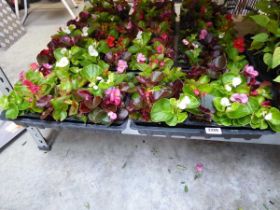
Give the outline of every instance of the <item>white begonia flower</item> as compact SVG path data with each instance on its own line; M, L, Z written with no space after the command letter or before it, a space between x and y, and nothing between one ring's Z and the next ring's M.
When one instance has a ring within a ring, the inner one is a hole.
M70 27L65 26L67 27L62 27L62 31L67 34L70 34L71 32L69 28Z
M220 33L219 36L220 39L224 38L225 34L224 32L222 33Z
M230 100L227 98L225 97L221 99L221 105L225 107L227 107L231 105Z
M88 32L89 28L87 27L83 27L82 30L82 36L84 37L88 36Z
M265 115L264 119L268 121L272 120L272 113L267 113L269 114Z
M99 76L98 75L96 79L99 81L103 80L103 78Z
M88 48L88 52L90 56L97 57L99 54L97 50L95 49L93 45L90 45Z
M229 93L232 89L233 88L229 85L225 85L225 88Z
M94 85L93 88L94 90L98 90L100 88L96 85Z
M179 109L183 110L187 108L187 105L191 103L190 98L187 96L185 96L179 103L177 106Z
M56 61L56 66L59 67L66 67L69 63L69 61L67 57L62 57L57 63Z
M142 39L142 34L143 32L142 31L138 31L136 39L139 39L137 40Z
M62 48L60 52L63 54L64 54L68 51L67 50L66 48Z
M198 44L194 43L192 44L195 49L196 49L200 46Z
M233 87L236 87L241 84L242 81L240 77L235 77L234 79L233 77L232 83Z

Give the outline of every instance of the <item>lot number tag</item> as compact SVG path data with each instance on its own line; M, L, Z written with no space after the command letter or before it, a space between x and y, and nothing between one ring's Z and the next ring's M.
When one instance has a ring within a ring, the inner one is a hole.
M215 135L222 135L222 131L221 128L205 128L205 130L206 134Z

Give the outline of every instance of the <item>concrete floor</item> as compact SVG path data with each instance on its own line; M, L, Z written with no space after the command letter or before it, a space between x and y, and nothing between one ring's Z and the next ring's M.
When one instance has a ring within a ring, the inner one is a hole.
M245 210L280 210L280 147L276 146L222 143L167 139L126 136L75 130L63 130L58 133L51 152L43 152L38 150L30 135L26 133L0 153L0 210L81 210L85 209L102 210L237 210L241 208ZM27 34L8 50L1 53L0 60L1 65L14 83L17 79L18 72L25 69L35 58L36 54L45 46L50 36L70 17L60 4L56 4L61 9L34 9L26 23ZM194 167L197 163L203 163L204 169L202 177L194 181ZM187 184L189 192L183 191Z

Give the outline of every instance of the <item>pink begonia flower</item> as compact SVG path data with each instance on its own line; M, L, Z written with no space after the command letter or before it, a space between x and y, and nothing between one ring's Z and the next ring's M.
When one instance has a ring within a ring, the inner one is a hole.
M207 27L212 27L213 26L213 22L210 21L206 23Z
M107 89L105 93L109 99L109 102L117 106L121 104L121 93L120 89L113 87L111 88L108 89L108 91Z
M198 173L202 173L203 171L203 169L204 167L202 163L197 163L195 167L195 171Z
M124 60L119 60L118 63L117 68L117 72L122 73L128 68L128 65L126 61Z
M252 90L254 91L251 91L250 95L253 96L258 96L259 94L257 90Z
M52 68L53 66L47 63L46 63L42 64L42 65L39 69L40 73L41 71L44 76L45 76L49 75L52 71Z
M200 95L200 91L197 89L195 89L194 92L195 95L198 96Z
M138 53L137 56L137 62L140 63L146 62L146 58L144 54L140 53Z
M157 53L162 54L164 50L163 46L161 45L159 45L156 47Z
M245 94L240 93L242 94L235 93L237 94L233 94L230 99L232 102L238 102L244 104L246 104L248 101L248 96Z
M271 102L269 101L266 101L262 102L261 106L266 107L267 107L271 106Z
M202 29L200 32L199 38L200 40L204 40L207 36L208 35L208 31L206 29Z
M23 71L22 70L19 74L19 80L22 81L25 79L25 72Z
M254 67L247 64L244 68L244 71L245 75L250 77L253 78L257 77L259 75L258 71L255 70Z
M166 62L162 61L160 63L160 67L164 67L165 63Z
M161 37L165 42L168 38L168 37L167 33L163 33L161 36Z
M187 39L183 39L182 42L183 44L187 46L188 44L189 46L189 41Z
M40 67L39 66L37 63L34 63L30 64L30 66L31 70L35 71L36 70Z
M156 58L153 62L156 64L159 64L159 60L157 59Z
M126 29L130 30L132 27L133 26L131 21L129 21L126 27Z
M36 94L40 89L41 88L37 85L36 85L30 81L28 80L24 80L23 83L23 85L27 86L27 87L30 91L31 93Z
M112 119L112 121L117 119L117 114L111 111L111 112L108 113L108 117L109 117L111 121Z

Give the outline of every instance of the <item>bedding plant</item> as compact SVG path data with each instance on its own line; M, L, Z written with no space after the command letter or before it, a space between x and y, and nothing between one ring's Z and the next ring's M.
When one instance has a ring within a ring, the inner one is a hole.
M257 3L256 8L255 14L250 14L249 17L251 19L255 22L260 29L258 33L251 37L251 45L249 49L255 58L255 61L259 59L263 61L262 63L266 69L273 77L274 81L280 83L280 23L280 2L275 0L267 1L262 0Z
M258 72L253 66L249 65L243 54L245 47L244 39L237 36L234 30L231 16L225 13L223 8L207 1L197 0L195 5L192 1L185 1L183 5L182 20L188 20L188 25L180 30L180 52L184 55L179 58L189 66L188 70L178 67L174 64L175 52L174 46L175 34L173 29L175 16L173 3L167 0L159 1L135 0L131 7L125 0L92 0L79 15L76 19L71 20L52 37L46 48L38 54L36 63L31 64L28 70L20 73L19 79L10 95L1 97L0 105L5 111L6 118L13 119L32 113L39 115L42 120L51 120L62 121L74 118L89 123L109 125L113 123L120 123L129 117L134 120L146 122L161 123L173 126L183 124L187 125L189 121L198 121L208 123L214 122L224 126L250 126L255 129L265 129L269 127L276 132L280 131L280 113L278 109L272 106L272 96L269 82L258 82ZM194 11L191 16L189 11Z

